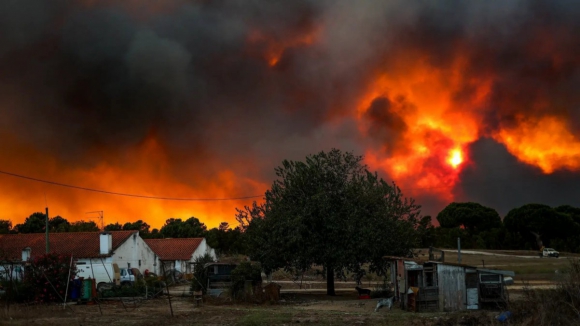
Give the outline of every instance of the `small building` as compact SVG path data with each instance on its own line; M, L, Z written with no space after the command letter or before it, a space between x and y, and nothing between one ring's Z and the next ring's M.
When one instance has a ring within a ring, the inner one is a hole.
M468 265L438 261L424 261L400 257L385 257L390 263L390 275L394 293L403 308L414 311L456 311L470 309L478 309L487 304L501 305L507 303L507 293L504 280L506 276L514 277L516 273L509 271L483 269Z
M206 288L209 295L215 296L219 296L227 289L231 287L232 283L232 278L231 274L233 270L237 267L237 264L232 262L214 262L205 264L204 267L207 271L208 278Z
M73 257L76 263L78 276L95 278L97 283L110 282L113 277L113 263L122 268L136 268L142 271L155 268L155 255L139 235L138 231L111 231L109 232L83 232L49 233L49 252ZM46 253L45 233L31 233L29 234L8 234L0 235L0 261L10 262L14 266L21 266L26 265L28 261Z
M156 269L150 270L159 275L163 274L161 263L165 271L176 270L187 275L193 273L195 260L199 257L209 254L215 261L217 257L214 249L208 246L205 238L168 238L166 239L145 239L146 244L152 249L156 256Z

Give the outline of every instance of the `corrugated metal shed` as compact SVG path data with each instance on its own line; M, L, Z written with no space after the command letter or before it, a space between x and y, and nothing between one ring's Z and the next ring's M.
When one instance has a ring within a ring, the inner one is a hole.
M437 270L439 290L439 300L440 310L445 311L456 311L465 309L466 296L465 267L441 263L437 265Z

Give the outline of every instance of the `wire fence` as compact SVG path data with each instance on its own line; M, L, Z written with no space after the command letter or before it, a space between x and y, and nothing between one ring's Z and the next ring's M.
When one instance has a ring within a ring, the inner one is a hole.
M39 307L43 307L53 312L53 308L63 311L68 311L77 324L82 325L82 316L78 314L79 304L97 306L100 317L106 314L118 314L119 308L124 312L129 313L148 305L157 307L160 301L151 299L166 296L170 315L174 316L171 295L167 282L162 281L161 277L153 276L148 279L138 279L131 285L121 285L115 283L115 277L107 272L109 286L97 291L94 277L87 279L76 279L70 276L75 276L74 258L71 254L65 279L55 279L50 269L30 263L23 264L19 261L3 260L0 264L0 280L2 285L0 293L0 298L4 304L4 317L10 319L14 316L33 316L39 313ZM57 298L44 303L33 295L39 288L27 287L22 286L28 281L25 277L26 273L31 273L40 277L42 282L48 286L42 291L48 291ZM60 284L66 284L65 292L59 290ZM100 258L101 265L105 267L106 263ZM91 268L93 271L93 261L90 259Z

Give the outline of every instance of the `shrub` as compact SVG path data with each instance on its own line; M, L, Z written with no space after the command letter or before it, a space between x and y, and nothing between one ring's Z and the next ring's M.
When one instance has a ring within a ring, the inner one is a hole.
M241 262L236 268L232 270L231 277L232 282L231 289L232 296L235 298L243 298L245 291L245 285L246 281L252 281L252 287L254 287L261 284L262 280L261 273L261 266L259 263L245 262Z
M31 286L34 290L34 300L41 302L63 301L68 283L75 278L77 270L73 259L71 266L71 257L54 253L49 253L35 258L31 262L30 266L25 270L23 282Z
M8 280L2 280L0 283L0 288L3 288L4 294L0 298L1 299L18 302L25 302L30 301L34 299L34 288L29 284L23 282L19 280L12 280L12 282Z
M208 271L203 266L208 263L214 262L213 257L207 253L205 255L197 257L194 261L194 271L192 280L190 288L190 291L194 292L195 291L202 291L204 295L208 292L206 288L208 281Z

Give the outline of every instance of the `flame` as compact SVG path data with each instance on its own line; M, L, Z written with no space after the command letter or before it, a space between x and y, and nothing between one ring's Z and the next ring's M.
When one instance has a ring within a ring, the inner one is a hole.
M265 62L271 67L276 66L279 62L285 51L292 48L304 47L312 45L318 38L320 29L316 28L312 28L304 32L297 33L293 36L280 38L257 29L252 30L248 35L247 41L250 48L258 47L258 55L262 57Z
M369 109L377 99L386 98L392 103L390 114L400 116L406 127L400 134L400 140L395 144L387 144L379 150L371 149L366 152L367 163L371 168L384 170L401 186L408 189L441 188L437 192L440 198L452 200L451 188L457 183L462 164L468 158L465 154L465 147L479 137L480 131L477 110L483 107L490 92L493 79L484 75L479 79L469 79L461 74L468 62L459 56L449 69L441 69L430 65L425 57L417 57L413 53L399 55L387 72L381 72L373 77L366 93L361 99L357 109L360 129L371 137L367 116ZM458 100L456 94L467 86L473 89L468 97Z
M516 156L520 160L528 164L540 167L544 173L551 173L559 169L576 170L580 168L580 140L568 130L567 123L560 118L552 116L546 116L538 119L519 117L519 122L515 127L509 128L505 128L496 133L494 138L498 141L505 144L509 152Z
M450 156L449 157L448 162L453 168L457 168L463 161L463 155L460 149L455 149L450 152Z

